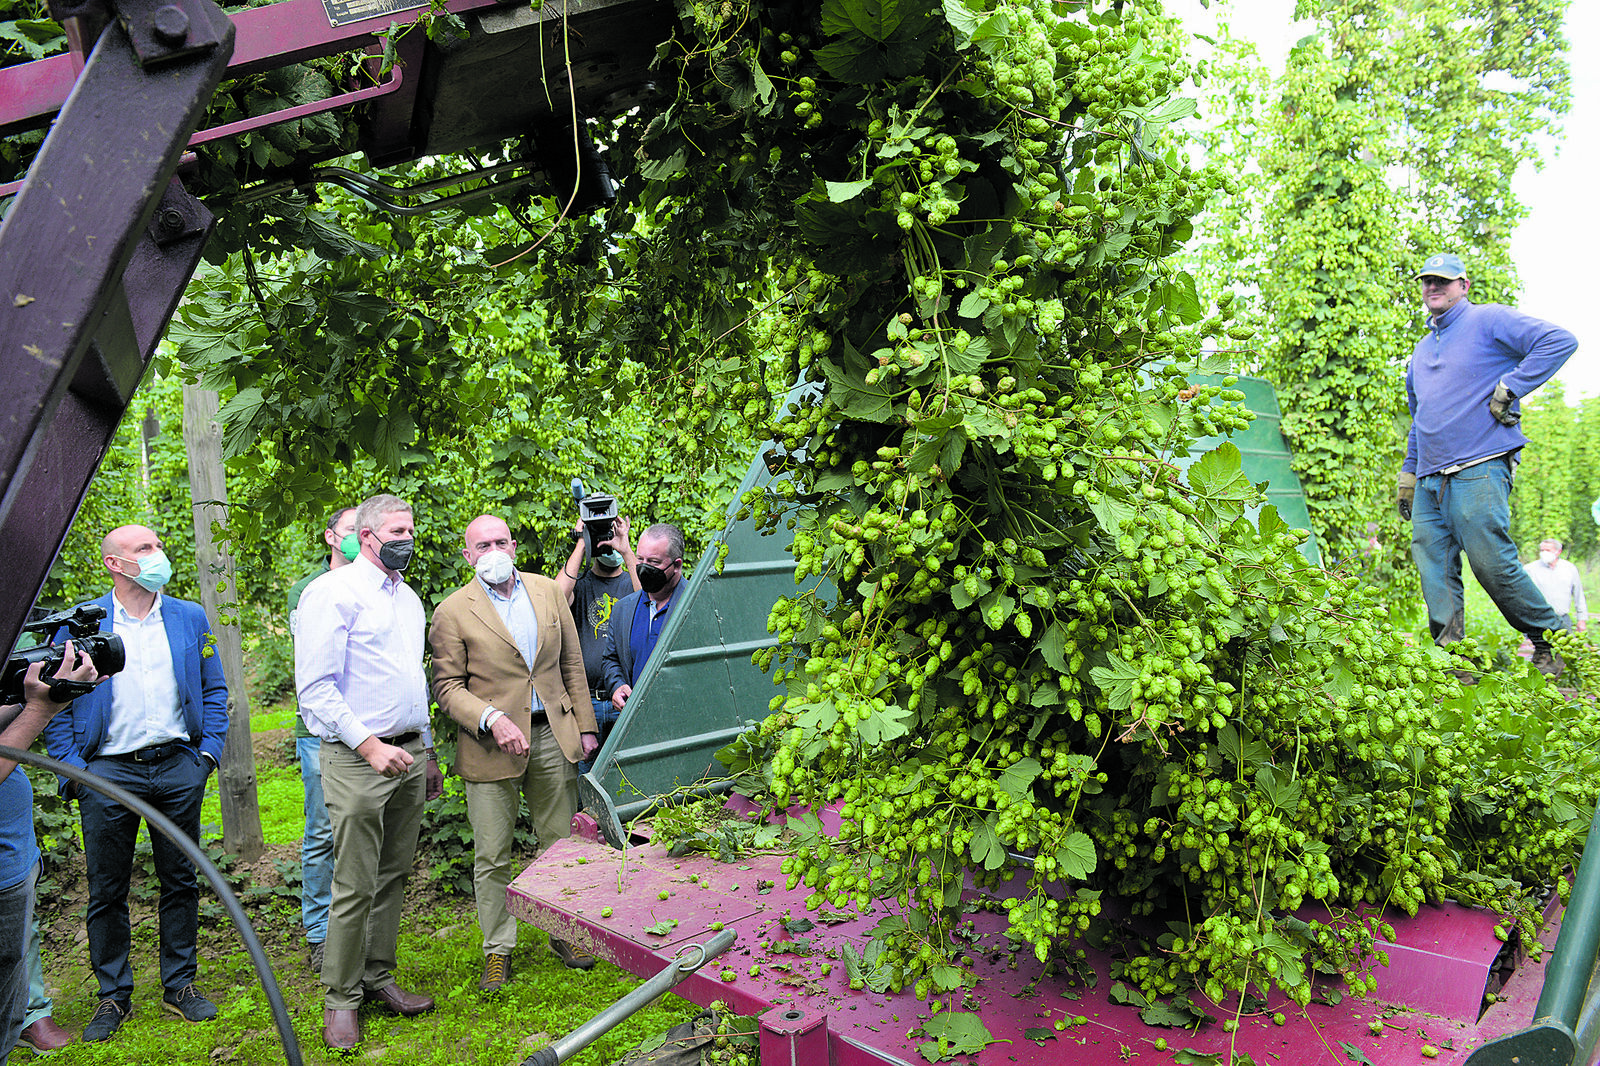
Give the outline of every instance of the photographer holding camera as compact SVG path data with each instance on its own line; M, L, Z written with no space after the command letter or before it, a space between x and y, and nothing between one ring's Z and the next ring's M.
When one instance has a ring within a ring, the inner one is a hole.
M172 570L156 532L130 524L111 531L102 542L103 561L112 576L113 590L95 602L107 612L99 626L122 638L127 666L111 682L76 700L44 729L50 754L61 762L86 769L151 804L198 843L202 800L209 774L220 765L228 723L227 688L206 615L200 605L161 595ZM137 831L142 820L135 812L94 792L85 793L63 782L64 795L79 800L90 896L86 919L90 959L99 988L99 1003L84 1032L84 1041L106 1040L132 1012L131 934L128 901ZM166 1010L194 1023L215 1017L216 1007L195 988L199 897L195 867L179 847L158 832L150 835L161 890L159 910L160 969Z
M0 1062L4 1062L21 1032L28 996L28 969L26 957L40 857L34 832L31 781L14 760L0 758ZM0 745L22 750L28 749L50 720L67 705L53 696L49 680L41 676L47 663L35 660L27 669L23 679L23 701L0 707ZM62 662L50 678L92 685L99 677L90 655L80 655L69 640L62 648Z
M620 713L611 703L611 690L605 681L604 652L611 629L612 610L621 600L640 590L636 556L630 545L628 517L616 514L614 500L608 509L611 515L595 519L586 519L595 509L592 503L601 497L590 497L580 502L580 517L574 528L574 549L554 581L565 596L576 621L592 705L603 742ZM588 770L590 763L587 759L580 765L580 774ZM590 555L591 565L583 570L585 554Z

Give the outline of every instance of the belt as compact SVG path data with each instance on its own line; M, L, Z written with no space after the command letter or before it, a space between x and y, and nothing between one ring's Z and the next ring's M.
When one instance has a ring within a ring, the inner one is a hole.
M382 743L393 746L403 746L420 738L420 731L412 730L393 735L377 737Z
M609 702L611 695L610 689L594 688L590 690L592 699L596 701Z
M161 761L187 748L187 743L183 741L170 741L129 752L103 755L100 757L144 763L152 763Z

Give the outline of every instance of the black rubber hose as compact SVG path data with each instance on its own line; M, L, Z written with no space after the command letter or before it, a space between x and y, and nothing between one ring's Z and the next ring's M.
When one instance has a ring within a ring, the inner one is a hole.
M263 948L245 912L224 876L193 840L166 817L142 800L86 770L82 770L49 757L0 745L0 757L47 770L111 799L140 815L155 830L180 847L211 884L240 933L269 1001L289 1066L303 1066L299 1045L284 1001Z

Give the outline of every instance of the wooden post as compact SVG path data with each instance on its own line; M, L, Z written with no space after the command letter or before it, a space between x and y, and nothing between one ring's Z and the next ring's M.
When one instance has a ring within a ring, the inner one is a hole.
M183 388L184 411L183 426L191 490L197 565L202 603L212 624L228 690L229 726L218 775L225 850L247 862L259 857L266 849L261 825L237 605L237 589L231 552L220 552L212 537L212 522L226 522L226 489L217 416L219 401L217 392L187 384Z

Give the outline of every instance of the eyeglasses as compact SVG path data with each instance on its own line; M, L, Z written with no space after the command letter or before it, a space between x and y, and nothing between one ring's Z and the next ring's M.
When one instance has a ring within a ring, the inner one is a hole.
M678 564L681 560L674 560L646 557L639 560L640 563L664 570Z
M1434 276L1425 276L1419 279L1421 287L1425 289L1430 288L1447 288L1456 282L1463 279L1450 279Z

